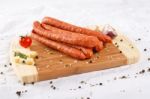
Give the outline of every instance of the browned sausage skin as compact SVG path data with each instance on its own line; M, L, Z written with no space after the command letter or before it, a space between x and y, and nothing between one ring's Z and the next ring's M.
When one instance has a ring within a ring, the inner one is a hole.
M74 58L81 59L86 59L87 58L83 53L83 52L77 49L66 45L58 42L54 41L48 39L38 35L39 34L33 33L31 33L31 37L37 41L38 41L51 48L57 50L70 56Z
M81 46L89 48L96 48L97 51L100 51L103 47L103 43L100 41L99 41L97 37L85 35L84 34L80 34L67 31L55 28L54 28L50 30L46 30L40 26L42 25L37 21L35 21L33 27L34 31L40 35L52 40L61 42L66 43L73 45Z
M79 50L83 52L86 57L87 58L91 58L93 55L93 50L88 48L85 48L80 46L68 45L69 46L70 46Z
M51 17L44 17L42 21L42 23L48 24L55 27L65 30L78 33L84 34L92 36L94 36L98 37L98 39L104 42L112 42L111 38L108 36L104 34L103 34L100 32L95 31L85 28L73 25L59 20Z

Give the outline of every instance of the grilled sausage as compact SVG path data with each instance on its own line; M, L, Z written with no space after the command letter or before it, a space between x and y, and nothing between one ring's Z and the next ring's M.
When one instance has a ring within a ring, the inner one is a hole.
M84 34L92 36L94 36L98 37L98 39L104 42L112 42L111 38L108 36L104 34L103 34L100 32L95 31L85 28L73 25L59 20L51 17L44 17L42 21L42 23L48 24L55 27L65 30L78 33Z
M32 38L38 41L51 48L57 50L70 56L74 58L81 59L86 59L87 58L82 51L81 51L77 49L66 45L52 40L45 38L37 34L32 32L31 35Z
M73 45L81 46L89 48L96 48L97 51L100 51L103 47L103 43L100 41L99 41L97 37L85 35L84 34L80 34L76 33L63 30L55 28L54 28L50 30L45 30L37 20L36 22L34 22L33 30L40 35L52 40L60 42L67 43Z

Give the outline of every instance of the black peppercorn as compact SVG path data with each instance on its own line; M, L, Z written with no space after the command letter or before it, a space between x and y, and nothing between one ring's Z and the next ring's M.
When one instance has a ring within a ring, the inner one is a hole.
M21 91L17 91L16 94L19 96L21 96Z
M48 82L51 84L54 82L52 81Z
M90 99L88 96L87 99Z
M37 56L34 58L38 59L40 57Z
M79 82L82 84L86 82L84 81Z
M147 51L146 47L144 50L145 51Z
M25 86L26 84L24 81L23 85Z
M103 83L99 83L99 85L103 85Z
M79 90L81 87L82 86L78 86Z
M128 78L125 76L121 76L123 77L119 77L122 79Z
M1 76L3 73L4 72L0 72Z
M54 85L53 89L55 90L56 88Z
M53 86L55 85L51 85L51 88L55 87Z
M138 73L142 74L145 73L145 70L143 70Z
M150 72L150 68L149 67L147 71Z
M92 59L91 61L90 59L88 63L93 63Z
M25 60L23 60L22 63L25 63Z
M34 82L31 82L32 85L34 85Z
M120 42L124 41L122 40L124 39L120 39Z

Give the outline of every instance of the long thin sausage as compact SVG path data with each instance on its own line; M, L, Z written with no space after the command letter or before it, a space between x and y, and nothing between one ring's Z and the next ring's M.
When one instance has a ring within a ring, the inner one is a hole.
M92 49L86 48L80 46L70 45L68 43L68 46L71 46L80 50L88 57L90 57L94 54L93 53ZM44 24L40 24L46 29L54 32L61 31L63 30L56 28L49 25Z
M99 37L98 38L98 39L104 42L111 42L112 41L110 37L104 34L103 34L100 32L95 31L85 28L73 25L59 20L51 17L44 17L42 21L42 23L48 24L55 27L69 31L79 33L88 35L93 36Z
M83 52L86 57L87 58L91 58L93 55L93 50L89 48L85 48L80 46L71 45L67 45L72 47L78 49Z
M97 51L100 51L103 47L103 43L100 41L99 41L97 37L84 35L85 34L79 34L63 30L58 29L46 30L40 26L42 25L37 21L35 22L34 23L33 30L40 35L55 41L57 41L70 44L73 45L81 46L89 48L96 48Z
M77 49L66 45L58 42L47 39L34 33L31 33L31 37L36 40L46 45L46 46L50 46L49 47L64 53L72 57L79 59L86 59L87 58L83 53L83 52Z

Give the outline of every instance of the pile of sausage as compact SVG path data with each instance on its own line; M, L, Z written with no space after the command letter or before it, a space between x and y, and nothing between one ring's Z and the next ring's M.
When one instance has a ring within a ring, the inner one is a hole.
M31 35L32 38L38 41L51 48L59 51L74 58L79 59L87 59L92 57L93 55L93 51L97 51L97 52L103 49L103 45L108 42L110 42L112 41L110 37L106 35L101 33L102 32L97 32L92 30L81 27L76 26L50 17L44 17L41 23L37 21L36 20L33 24L33 29Z

